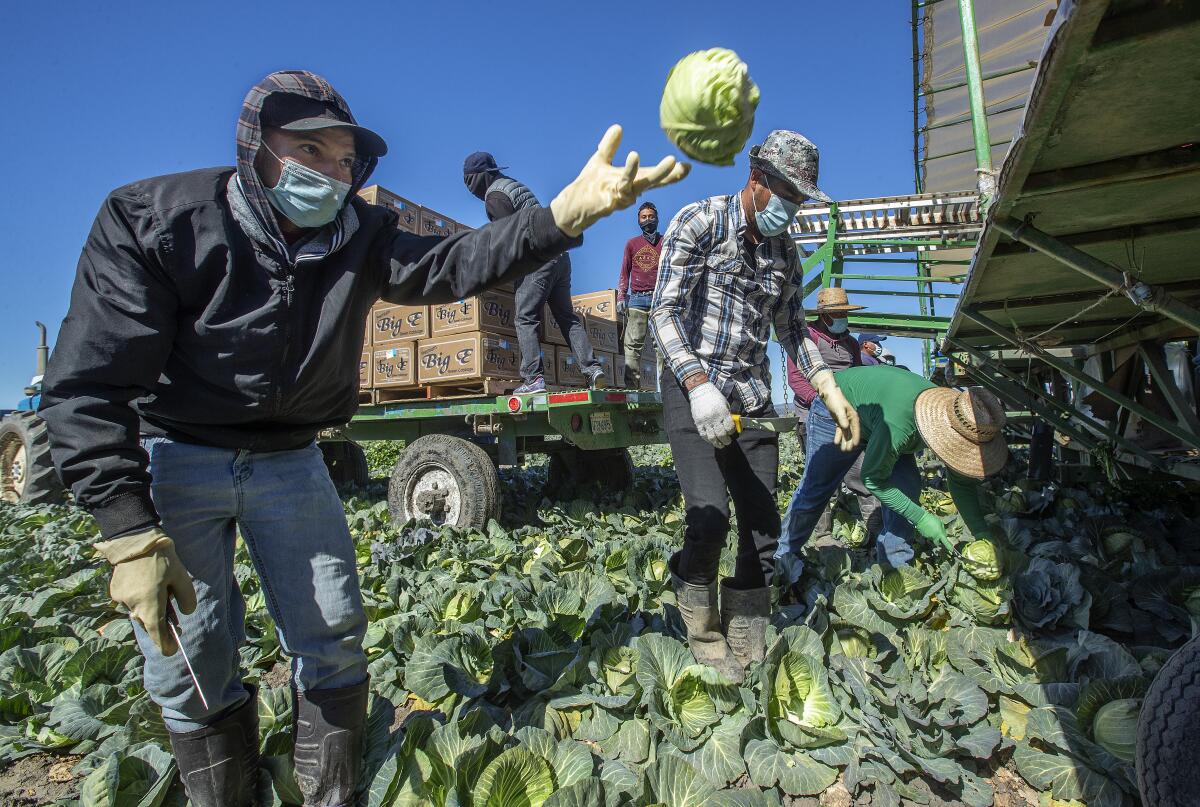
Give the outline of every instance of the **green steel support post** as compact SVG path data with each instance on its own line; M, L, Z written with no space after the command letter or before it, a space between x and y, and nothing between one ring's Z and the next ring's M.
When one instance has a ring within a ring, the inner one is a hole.
M833 274L841 271L841 260L837 255L836 248L838 229L838 207L837 202L831 202L829 210L829 219L826 243L828 247L828 254L825 261L821 281L821 288L828 288Z
M1029 387L1023 379L983 352L967 344L948 337L946 342L959 352L967 353L982 367L1000 375L1015 387L1043 401L1051 408L1057 411L1057 415L1050 417L1040 412L1047 421L1058 428L1063 418L1080 421L1088 428L1100 433L1115 443L1119 444L1129 452L1141 457L1151 463L1157 463L1159 459L1123 436L1114 429L1086 415L1062 401L1037 389ZM961 361L955 361L961 365Z
M986 316L971 308L963 308L962 315L1013 345L1036 357L1065 375L1086 384L1096 392L1129 412L1136 414L1148 422L1194 448L1200 448L1200 436L1173 422L1164 418L1128 397L1111 389L1101 380L1090 376L1078 369L1070 362L1057 358L1037 345L1027 342Z
M991 157L991 146L979 53L977 32L974 15L973 0L959 0L959 6L964 52L964 60L978 177L978 186L982 208L986 211L996 190Z
M1087 276L1109 288L1123 293L1138 306L1160 314L1184 325L1200 333L1200 311L1176 299L1163 289L1132 279L1121 269L1033 227L1028 223L1008 218L995 221L996 228L1009 237Z

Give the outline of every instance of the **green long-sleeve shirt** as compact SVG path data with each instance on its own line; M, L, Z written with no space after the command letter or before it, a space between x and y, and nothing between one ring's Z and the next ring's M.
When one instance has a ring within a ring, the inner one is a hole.
M847 368L836 374L836 382L848 400L857 410L861 425L861 439L865 447L862 474L864 484L882 503L915 525L925 511L891 483L892 470L901 454L913 454L926 446L917 428L915 417L915 401L919 394L936 386L922 377L906 370L886 365ZM984 534L987 529L978 495L979 483L950 472L948 476L949 491L967 527L976 535Z

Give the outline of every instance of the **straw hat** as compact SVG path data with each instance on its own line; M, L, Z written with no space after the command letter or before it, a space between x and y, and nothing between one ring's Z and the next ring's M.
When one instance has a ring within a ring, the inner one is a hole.
M916 425L927 446L952 470L968 478L981 479L1001 471L1009 453L1001 433L1007 421L1003 406L996 396L980 387L958 390L938 387L926 390L918 395L915 404Z
M847 292L842 288L836 287L829 287L818 290L816 313L832 313L852 311L864 309L864 306L849 304Z

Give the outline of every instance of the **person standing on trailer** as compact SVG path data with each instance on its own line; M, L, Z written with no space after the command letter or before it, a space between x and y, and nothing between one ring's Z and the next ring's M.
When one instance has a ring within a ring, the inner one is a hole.
M653 203L645 201L638 212L638 222L641 233L628 241L624 249L618 284L618 314L624 321L625 388L641 389L641 360L647 337L651 303L657 279L663 238L658 230L659 224L658 211ZM662 359L658 356L659 375L661 375Z
M515 391L515 395L545 391L544 370L540 339L544 306L548 306L590 387L594 389L603 385L603 368L595 357L582 319L573 309L571 294L571 262L566 252L538 270L517 279L515 287L515 326L522 358L520 371L523 383ZM463 168L464 182L470 192L484 202L488 221L501 220L521 210L539 208L540 204L529 187L503 174L490 152L473 152L465 159Z
M808 330L826 365L834 374L851 367L862 366L861 352L858 341L849 333L847 316L851 311L863 310L864 306L850 304L846 290L836 287L827 287L818 292L816 312L819 318L808 324ZM798 419L796 431L801 449L806 445L807 421L811 407L819 397L816 391L789 357L786 364L789 385L795 395L795 406ZM857 498L861 518L872 535L878 532L874 527L875 515L880 504L861 482L861 459L851 467L845 478L845 485ZM831 502L822 515L814 532L819 538L831 535L833 507Z
M359 588L353 539L315 438L320 430L348 422L357 408L358 364L367 312L378 299L407 304L448 303L536 270L579 242L582 231L601 216L629 206L642 191L683 178L688 168L670 159L641 172L611 165L621 130L612 126L584 170L546 209L528 209L474 231L437 239L400 231L396 212L364 202L356 195L388 149L379 135L357 124L344 100L325 79L306 71L283 71L267 76L246 95L237 126L236 167L207 168L138 181L115 190L105 199L82 250L68 312L46 374L41 409L58 473L102 531L95 548L113 567L109 594L129 610L150 696L160 708L187 795L193 807L244 807L256 801L259 740L255 691L243 681L239 650L245 640L245 607L233 567L239 532L257 572L285 654L291 657L295 723L294 774L306 806L348 805L356 789L368 695L367 660L361 645L367 623ZM174 609L194 677L168 623Z
M804 323L801 259L787 229L806 199L831 200L817 188L818 150L796 131L776 130L750 152L750 176L740 193L703 199L680 210L666 231L651 318L653 334L671 371L661 380L664 420L685 502L683 547L670 558L672 580L693 655L731 680L741 681L746 664L763 658L780 521L775 499L778 471L778 437L770 431L749 428L738 433L732 414L750 417L773 416L768 347L773 328L785 353L795 361L838 421L840 444L848 451L858 442L858 419L822 359ZM721 581L718 601L717 565L729 530L729 497L736 507L738 526L737 564L733 577Z

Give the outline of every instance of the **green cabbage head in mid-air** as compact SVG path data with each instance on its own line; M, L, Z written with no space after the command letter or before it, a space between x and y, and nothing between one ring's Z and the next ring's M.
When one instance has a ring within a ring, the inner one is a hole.
M748 68L733 51L721 47L692 53L680 60L669 73L660 106L660 124L672 142L687 155L702 162L719 165L732 165L735 157L744 147L753 127L755 111L759 100L759 90L749 76Z

